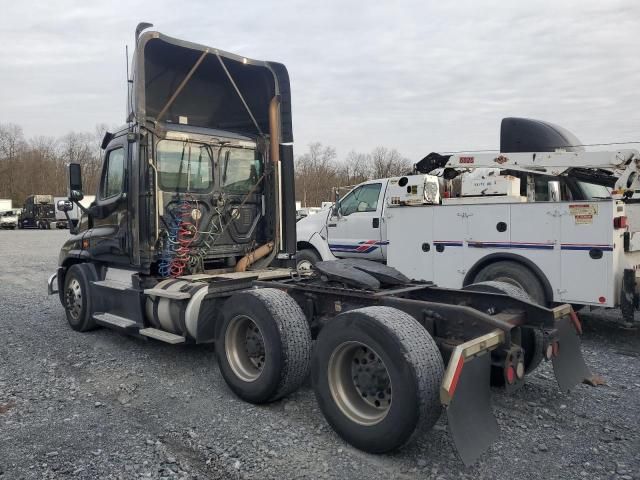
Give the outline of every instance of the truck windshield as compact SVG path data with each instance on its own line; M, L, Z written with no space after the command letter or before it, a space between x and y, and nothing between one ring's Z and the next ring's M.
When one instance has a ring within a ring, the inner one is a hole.
M169 191L208 191L213 183L213 155L210 147L203 144L173 140L161 140L157 146L157 164L159 185L162 190Z
M224 191L234 193L240 193L249 192L258 181L261 175L261 163L259 155L256 150L239 148L225 148L220 152L221 176L221 185Z

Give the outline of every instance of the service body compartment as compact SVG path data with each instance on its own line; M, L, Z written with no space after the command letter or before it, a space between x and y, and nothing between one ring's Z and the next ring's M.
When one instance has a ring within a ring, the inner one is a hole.
M388 245L388 263L413 279L431 281L443 287L460 288L469 274L488 261L508 260L519 261L536 269L552 292L553 301L611 307L619 306L624 269L640 270L640 251L633 251L637 223L628 219L625 227L614 228L614 219L632 212L631 219L640 205L628 205L616 200L601 201L469 204L392 207L387 208ZM625 252L625 236L628 244Z
M394 227L387 229L387 238L391 247L387 249L387 262L405 274L409 278L429 281L433 279L433 258L435 251L433 244L433 221L434 213L437 207L431 206L411 206L413 207L387 209L385 220L388 227L390 222ZM402 225L406 228L397 228Z

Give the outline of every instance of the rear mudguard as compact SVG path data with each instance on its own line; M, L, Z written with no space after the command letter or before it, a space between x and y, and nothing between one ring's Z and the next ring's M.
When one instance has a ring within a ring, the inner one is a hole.
M455 347L448 363L440 390L441 403L446 407L449 431L460 458L467 465L473 464L499 436L499 430L491 405L490 375L491 367L491 351L497 348L510 348L505 343L505 333L500 330L495 330L487 334L470 340ZM568 306L554 307L555 329L545 329L546 346L557 342L555 354L547 358L552 360L555 375L561 390L566 391L572 388L590 374L581 353L579 336L570 314L571 310Z
M577 329L578 327L569 315L557 319L556 324L556 333L554 339L557 343L557 354L552 355L551 359L555 376L561 390L566 392L570 390L585 379L591 375L582 354L580 338Z
M498 437L498 425L492 411L490 385L491 356L489 352L504 342L504 333L498 329L492 332L459 345L453 351L443 379L440 394L441 401L446 408L449 430L459 455L465 465L473 464L477 459Z

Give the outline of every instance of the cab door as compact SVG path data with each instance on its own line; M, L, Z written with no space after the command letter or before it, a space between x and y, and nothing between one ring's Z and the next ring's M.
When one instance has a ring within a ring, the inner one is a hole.
M355 188L339 201L336 212L330 215L327 225L329 249L336 257L357 258L362 258L379 261L384 260L383 251L384 242L382 236L382 212L386 181L376 181L364 184Z
M128 221L128 191L127 184L129 165L128 144L125 136L111 142L105 152L102 172L95 202L90 209L92 220L89 228L83 238L85 246L88 242L87 249L92 258L112 264L125 265L130 265L130 237Z

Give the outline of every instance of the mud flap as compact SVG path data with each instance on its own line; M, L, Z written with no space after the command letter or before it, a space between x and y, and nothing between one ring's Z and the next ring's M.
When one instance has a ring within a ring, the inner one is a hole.
M555 376L561 390L566 392L570 390L585 379L591 375L582 354L580 338L571 320L570 316L565 316L557 320L556 324L558 348L558 355L552 357L552 362Z
M446 407L449 431L461 460L468 466L474 463L498 437L498 426L492 410L490 382L491 356L489 352L503 342L503 334L500 330L491 333L457 346L450 359L441 389L441 401Z

